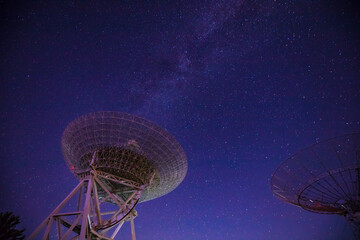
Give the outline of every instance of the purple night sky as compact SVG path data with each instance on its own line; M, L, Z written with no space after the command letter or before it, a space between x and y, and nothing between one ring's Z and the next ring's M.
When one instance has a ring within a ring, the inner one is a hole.
M360 130L360 16L356 1L282 1L278 0L254 1L176 1L153 0L149 1L38 1L1 1L1 55L0 76L1 88L0 141L1 145L0 176L0 211L12 211L19 215L28 236L79 182L66 167L60 144L62 133L69 122L86 113L107 110L125 112L138 115L156 123L169 131L184 148L189 164L187 176L177 189L163 197L137 205L139 216L134 220L138 240L217 240L222 239L271 240L308 239L321 240L352 239L351 231L343 218L338 216L314 214L283 202L272 195L269 181L277 166L291 154L320 140ZM118 238L130 239L130 228L127 223Z

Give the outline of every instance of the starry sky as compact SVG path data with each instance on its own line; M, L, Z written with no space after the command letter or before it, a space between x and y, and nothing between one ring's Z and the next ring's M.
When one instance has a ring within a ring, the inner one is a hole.
M68 123L85 113L108 110L131 113L145 118L168 130L183 147L188 159L188 172L182 184L167 196L137 205L138 216L135 220L136 233L139 240L186 239L218 240L223 239L271 240L306 239L323 240L352 239L351 230L342 217L311 213L281 201L274 197L270 189L270 177L279 164L296 151L321 140L360 130L360 18L356 1L312 0L206 1L176 1L152 0L148 1L1 1L0 90L0 211L12 211L21 217L21 227L25 227L27 236L62 201L78 182L66 166L61 150L61 135ZM128 223L117 237L131 239Z

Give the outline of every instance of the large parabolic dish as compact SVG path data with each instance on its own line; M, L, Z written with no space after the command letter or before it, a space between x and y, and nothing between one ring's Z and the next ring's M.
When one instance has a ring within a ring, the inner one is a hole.
M97 154L97 162L93 165L98 169L142 184L149 182L150 178L153 178L150 185L143 191L140 201L147 201L165 195L174 189L181 183L185 176L187 171L187 162L186 157L182 148L175 138L165 130L153 123L140 117L124 113L114 112L97 112L84 115L76 119L68 125L63 134L62 139L62 150L67 164L71 171L79 178L85 173L91 170L90 164L93 154Z
M306 210L317 213L328 214L336 214L345 216L354 228L355 235L360 237L360 137L360 133L354 133L330 139L326 141L322 141L300 151L292 156L282 163L274 173L271 179L271 188L274 194L282 200L301 207Z
M183 180L187 171L187 162L185 154L179 143L165 130L150 121L129 114L116 112L97 112L81 116L69 124L64 131L62 138L62 151L69 169L79 178L79 183L35 230L30 236L29 240L38 239L42 235L42 239L77 239L81 240L90 239L114 239L125 222L130 222L132 240L136 239L134 220L137 214L135 207L138 203L156 198L165 195L177 187Z

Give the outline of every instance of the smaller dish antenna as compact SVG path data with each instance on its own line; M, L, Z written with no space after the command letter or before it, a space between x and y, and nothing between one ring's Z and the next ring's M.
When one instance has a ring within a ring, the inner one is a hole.
M300 151L292 156L282 163L274 173L271 179L271 189L275 196L284 201L301 207L308 211L321 214L335 214L344 216L353 229L357 240L360 236L360 133L355 133L330 139L326 141L322 141Z

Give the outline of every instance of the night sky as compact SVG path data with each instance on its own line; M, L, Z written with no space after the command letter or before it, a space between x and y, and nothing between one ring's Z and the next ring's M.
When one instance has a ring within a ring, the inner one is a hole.
M134 220L138 240L223 239L269 240L308 239L320 240L352 239L351 231L343 217L311 213L276 199L270 189L270 179L273 172L288 156L309 145L328 138L360 130L360 18L356 1L233 1L177 1L146 1L5 1L1 1L0 130L0 211L12 211L21 217L21 225L28 236L79 182L66 166L61 150L61 135L68 123L85 113L110 110L131 113L145 118L168 130L181 144L188 158L188 173L181 185L166 196L137 205L139 216ZM131 239L130 228L127 223L120 235Z

